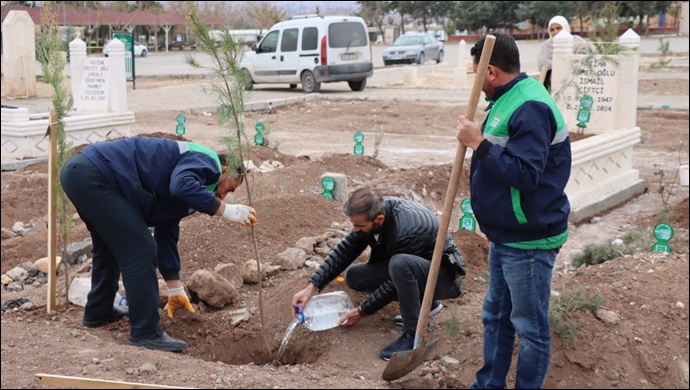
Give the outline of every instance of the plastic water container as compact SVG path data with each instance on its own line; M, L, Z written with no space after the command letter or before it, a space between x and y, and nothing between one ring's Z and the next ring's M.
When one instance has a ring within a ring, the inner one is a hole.
M354 308L354 306L349 296L343 290L329 293L322 294L312 297L307 304L304 311L298 306L297 318L304 326L313 331L319 331L333 328L338 326L339 320L348 312Z
M87 301L87 296L91 289L91 277L76 277L78 278L73 278L68 291L68 297L69 301L76 305L84 307ZM127 302L126 297L116 293L116 295L113 304L115 306L127 306Z

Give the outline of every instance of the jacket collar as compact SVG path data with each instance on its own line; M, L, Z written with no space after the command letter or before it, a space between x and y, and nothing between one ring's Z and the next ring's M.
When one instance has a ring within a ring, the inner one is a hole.
M525 72L523 72L509 82L495 89L494 93L489 97L484 99L490 103L488 107L484 110L487 111L491 109L492 105L506 93L516 84L521 81L529 77Z

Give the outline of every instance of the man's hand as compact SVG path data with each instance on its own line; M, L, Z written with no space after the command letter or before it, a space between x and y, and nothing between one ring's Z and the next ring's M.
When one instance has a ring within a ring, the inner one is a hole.
M460 115L457 120L456 137L460 143L473 150L476 150L484 139L479 125L476 121L471 121L463 115Z
M251 226L257 222L257 215L255 209L251 207L245 205L235 204L225 204L225 208L223 212L222 217L231 221L234 223L239 224L245 226Z
M297 311L297 305L299 304L303 308L305 308L307 303L311 298L317 291L315 286L310 283L307 287L294 295L292 299L292 318L295 318Z
M169 293L168 304L166 305L169 318L173 318L173 313L177 310L182 309L186 309L192 313L196 313L190 302L184 290L184 287L179 287L177 288L170 288Z
M347 313L339 320L338 325L339 326L347 327L356 325L363 318L359 308L356 308L351 310Z

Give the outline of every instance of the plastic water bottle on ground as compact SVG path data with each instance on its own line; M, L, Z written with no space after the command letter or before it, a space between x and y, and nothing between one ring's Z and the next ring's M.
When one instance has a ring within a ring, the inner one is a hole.
M73 278L68 291L68 297L69 301L76 305L84 307L87 302L87 296L91 289L91 277L76 277ZM116 293L113 305L127 307L127 302L126 297Z
M333 328L338 326L339 319L355 307L345 291L337 291L318 295L311 298L303 310L298 306L297 318L304 326L313 331L319 331Z
M69 301L76 305L84 307L87 301L87 296L91 288L91 281L90 277L88 278L73 278L71 282L70 287L68 291L68 297Z

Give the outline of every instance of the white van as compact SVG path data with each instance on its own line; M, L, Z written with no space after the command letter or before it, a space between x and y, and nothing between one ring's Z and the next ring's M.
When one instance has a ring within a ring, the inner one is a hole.
M252 46L252 51L245 53L239 65L251 76L246 89L251 90L254 84L269 83L287 83L292 88L296 88L298 83L302 83L302 89L307 93L318 92L322 83L346 81L353 91L361 91L366 87L367 78L373 76L373 67L370 42L365 22L362 18L353 16L328 16L308 15L293 17L289 20L278 23L271 27L258 46Z

